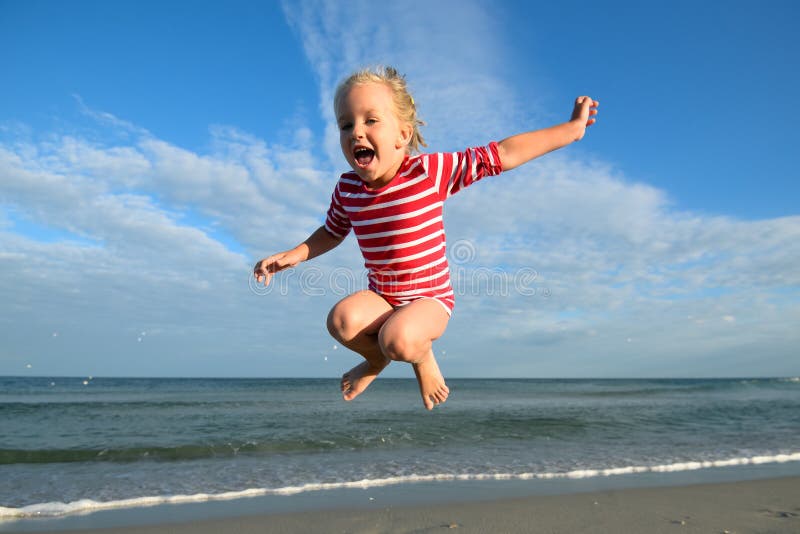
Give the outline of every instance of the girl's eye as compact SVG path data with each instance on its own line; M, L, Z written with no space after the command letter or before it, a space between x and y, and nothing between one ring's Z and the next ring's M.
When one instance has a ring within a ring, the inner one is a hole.
M340 125L340 130L344 131L348 130L352 128L352 123L343 123L341 124Z
M366 124L373 124L377 122L377 119L372 118L365 120Z

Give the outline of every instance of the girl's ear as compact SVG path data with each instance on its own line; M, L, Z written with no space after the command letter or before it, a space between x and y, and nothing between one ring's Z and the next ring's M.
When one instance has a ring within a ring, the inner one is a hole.
M396 148L403 148L408 146L411 140L413 133L413 127L410 123L406 123L401 126L400 131L396 144Z

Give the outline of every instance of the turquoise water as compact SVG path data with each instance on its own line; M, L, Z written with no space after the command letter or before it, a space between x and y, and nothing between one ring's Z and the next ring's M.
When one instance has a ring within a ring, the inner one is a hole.
M645 472L666 472L758 463L800 461L800 383L798 379L645 380L450 380L451 399L429 414L423 409L414 380L379 379L356 402L342 402L337 381L324 379L216 379L28 378L0 377L0 517L54 516L109 507L135 506L154 501L175 502L253 495L298 493L337 487L364 487L434 480L586 478Z

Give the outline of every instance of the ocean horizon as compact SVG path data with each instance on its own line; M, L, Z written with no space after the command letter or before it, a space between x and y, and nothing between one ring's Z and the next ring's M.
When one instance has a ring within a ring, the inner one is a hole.
M675 473L754 465L800 465L800 377L557 379L447 379L452 392L449 401L431 412L424 411L414 379L381 378L352 403L342 402L336 378L216 378L0 377L0 480L0 520L63 516L110 509L274 495L293 495L336 489L402 486L440 481L549 481L587 479L624 479L627 475Z

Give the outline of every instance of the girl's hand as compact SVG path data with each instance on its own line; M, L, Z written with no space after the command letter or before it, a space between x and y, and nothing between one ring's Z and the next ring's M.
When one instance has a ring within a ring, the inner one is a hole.
M590 126L596 122L595 116L598 114L597 107L599 106L599 102L594 100L587 96L581 96L576 99L571 119L571 121L579 125L577 140L581 140L585 133L586 127Z
M263 282L265 286L268 285L270 280L274 274L297 265L300 261L291 254L291 251L286 251L271 256L261 260L255 265L253 273L257 283Z

